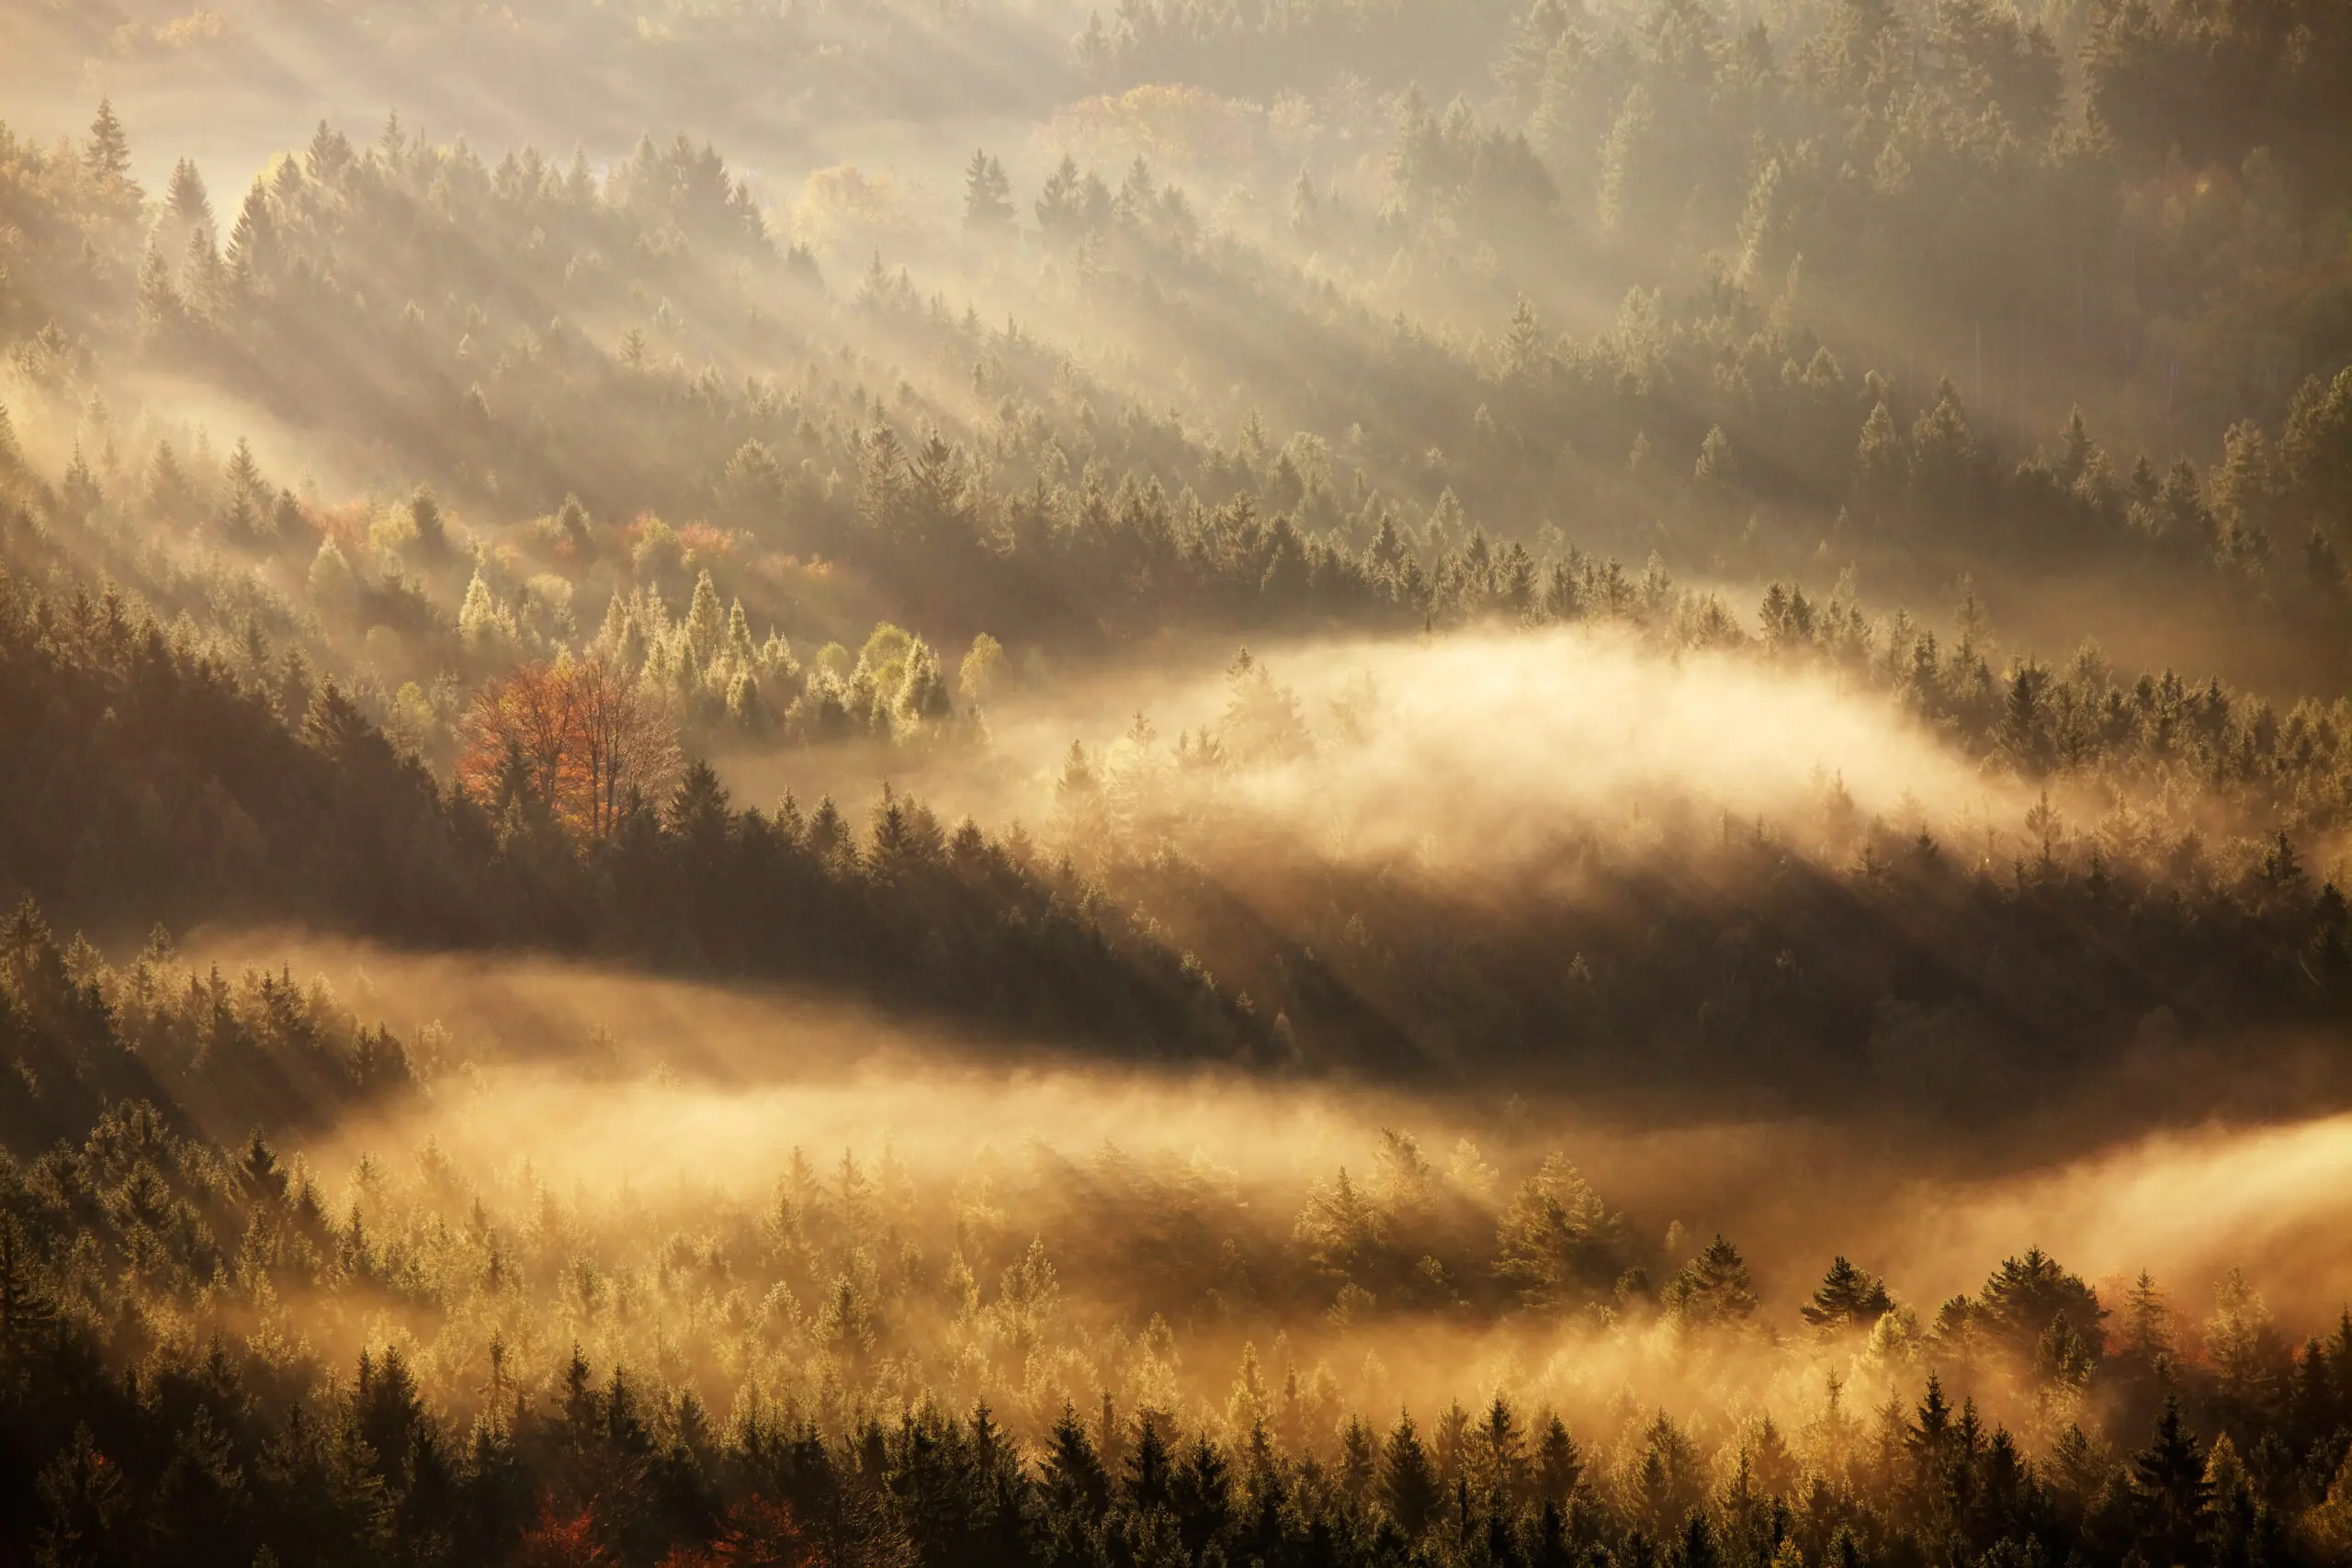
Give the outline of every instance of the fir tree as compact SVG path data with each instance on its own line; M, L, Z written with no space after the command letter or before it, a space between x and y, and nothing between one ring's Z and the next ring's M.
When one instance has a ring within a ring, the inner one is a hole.
M966 232L977 235L999 235L1012 229L1016 213L1010 182L999 160L977 149L967 166L963 217Z
M109 100L102 100L91 125L84 153L85 164L93 175L104 182L128 182L130 167L130 153L127 134Z

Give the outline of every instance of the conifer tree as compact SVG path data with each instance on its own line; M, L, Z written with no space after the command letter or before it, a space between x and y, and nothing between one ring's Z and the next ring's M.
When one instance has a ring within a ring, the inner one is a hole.
M978 149L967 166L963 217L964 228L968 234L989 236L1003 234L1012 227L1016 214L1010 182L999 160Z
M130 169L130 153L127 134L109 100L102 100L91 125L84 156L85 165L91 174L102 182L128 182Z
M409 517L418 542L418 547L427 559L435 559L447 555L449 546L446 520L437 498L429 485L420 485L413 493L408 503Z
M1540 1500L1564 1509L1575 1495L1581 1481L1584 1468L1582 1455L1565 1424L1556 1414L1547 1418L1537 1444L1534 1461L1534 1483Z
M1092 1441L1072 1405L1067 1402L1050 1432L1042 1469L1048 1502L1058 1511L1091 1517L1098 1517L1110 1502L1110 1481Z
M2211 1491L2206 1476L2206 1458L2185 1424L2177 1394L2167 1393L2149 1447L2133 1458L2132 1471L2140 1506L2139 1523L2143 1542L2153 1561L2177 1564L2194 1562L2206 1525Z
M209 232L214 225L214 217L206 186L197 164L184 157L176 161L167 191L166 203L175 219L188 231Z
M1434 1520L1443 1495L1440 1476L1408 1414L1402 1414L1381 1448L1379 1465L1379 1497L1385 1514L1409 1541L1419 1541Z
M1741 1325L1754 1315L1758 1306L1748 1267L1736 1247L1719 1235L1679 1272L1665 1292L1668 1305L1685 1325L1699 1327L1728 1327Z
M1882 1280L1853 1266L1843 1255L1837 1257L1810 1300L1799 1308L1804 1321L1826 1333L1871 1328L1894 1305Z
M269 282L276 260L277 220L266 179L257 176L240 208L238 217L232 229L226 254L231 283L241 294L249 298Z
M141 261L138 279L138 309L141 332L151 339L168 335L181 320L183 304L170 268L158 248L151 244Z

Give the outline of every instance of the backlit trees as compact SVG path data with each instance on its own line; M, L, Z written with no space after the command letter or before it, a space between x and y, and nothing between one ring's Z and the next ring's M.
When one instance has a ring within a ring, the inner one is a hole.
M518 792L591 842L609 837L632 793L652 800L663 795L680 762L673 728L660 699L600 651L583 656L526 663L484 684L466 716L458 778L477 796L503 805Z

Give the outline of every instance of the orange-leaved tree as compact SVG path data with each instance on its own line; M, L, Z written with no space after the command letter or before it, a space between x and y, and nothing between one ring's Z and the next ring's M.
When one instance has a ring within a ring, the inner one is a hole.
M800 1524L789 1507L755 1495L727 1506L712 1539L705 1547L674 1547L660 1568L823 1568L827 1563L842 1560Z
M675 733L663 702L633 675L597 652L525 664L483 685L467 715L458 777L478 797L495 800L516 791L526 792L569 829L589 840L603 840L614 830L632 787L658 799L675 773L680 761Z
M551 1499L543 1498L538 1523L526 1531L518 1544L515 1560L521 1568L598 1568L614 1561L599 1540L600 1527L593 1499L575 1515L559 1514Z

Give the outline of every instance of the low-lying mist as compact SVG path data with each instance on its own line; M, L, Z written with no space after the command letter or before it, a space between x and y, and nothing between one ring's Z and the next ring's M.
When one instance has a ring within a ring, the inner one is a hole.
M1164 835L1195 850L1268 836L1342 860L1417 857L1426 869L1467 873L1510 866L1602 824L1712 829L1760 820L1809 840L1829 809L1915 829L1930 822L2013 822L2030 802L2012 781L1986 774L1880 692L1856 689L1826 671L1701 650L1671 654L1605 629L1460 632L1407 641L1343 638L1274 644L1227 663L1191 652L1164 666L1040 680L988 708L988 763L933 767L918 756L742 760L732 770L742 794L756 799L786 786L867 793L881 770L949 815L1064 826L1081 853L1100 853L1106 825L1147 847ZM1102 800L1074 802L1067 773L1075 739ZM1203 768L1210 748L1225 765Z
M1283 1244L1343 1169L1375 1207L1409 1187L1447 1213L1449 1240L1484 1247L1516 1188L1551 1156L1566 1156L1623 1223L1630 1264L1669 1272L1709 1235L1728 1235L1747 1255L1771 1332L1794 1333L1793 1309L1835 1253L1854 1257L1922 1307L1970 1289L1999 1257L2039 1245L2086 1279L2114 1285L2143 1269L2190 1291L2236 1265L2290 1319L2319 1321L2352 1293L2352 1271L2314 1244L2352 1210L2352 1115L2155 1130L2050 1153L2045 1144L2009 1152L1893 1135L1866 1118L1636 1122L1561 1096L1410 1095L1335 1083L1275 1083L1227 1069L1103 1068L1067 1055L1006 1050L807 998L509 958L414 956L345 945L214 935L191 949L201 958L294 951L351 1005L427 1043L419 1097L302 1140L316 1166L333 1179L361 1158L398 1172L419 1149L508 1198L539 1190L587 1209L624 1201L687 1226L712 1206L761 1209L797 1161L832 1174L845 1155L906 1186L906 1222L942 1247L1019 1248L1074 1219L1080 1189L1107 1202L1215 1195L1185 1225L1228 1225L1248 1247ZM1063 1281L1114 1315L1143 1302L1172 1320L1209 1311L1157 1271ZM1327 1276L1295 1300L1260 1302L1295 1337L1321 1332L1340 1279ZM1027 1191L1031 1211L998 1203L983 1247L945 1223L989 1187ZM1429 1303L1375 1303L1371 1322L1430 1318ZM1396 1134L1419 1151L1420 1173L1400 1167Z

